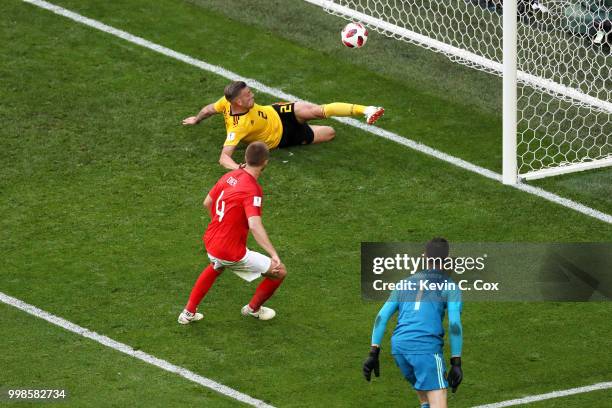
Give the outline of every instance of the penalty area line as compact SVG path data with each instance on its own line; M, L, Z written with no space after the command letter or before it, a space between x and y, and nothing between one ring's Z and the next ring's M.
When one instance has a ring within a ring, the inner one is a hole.
M77 22L107 33L156 52L234 81L239 80L247 82L250 87L283 100L302 100L302 99L275 88L269 87L256 80L244 77L226 69L189 56L131 34L48 2L41 0L22 0L22 1L50 11L54 13L65 17ZM488 178L501 182L502 176L497 173L404 137L397 134L374 126L361 123L351 118L332 118L338 121L400 144L425 154ZM519 183L511 186L519 190L539 197L601 221L612 225L612 216L582 204L534 186Z
M579 387L565 390L555 391L543 394L529 396L527 397L483 405L476 406L471 408L502 408L512 406L525 404L540 401L568 396L583 393L607 389L612 388L612 382L603 382L587 386Z
M153 356L142 351L134 349L130 346L85 328L47 312L20 300L0 292L0 301L10 306L14 307L43 320L84 337L115 350L172 373L177 374L186 379L231 398L254 407L263 408L274 408L273 406L205 377L199 375L189 370Z

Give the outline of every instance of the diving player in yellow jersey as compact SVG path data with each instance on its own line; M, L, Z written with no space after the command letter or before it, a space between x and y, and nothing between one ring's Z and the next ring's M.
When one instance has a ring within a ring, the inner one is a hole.
M194 125L211 116L219 113L223 114L227 133L219 161L222 166L228 169L236 169L240 166L232 159L232 154L240 141L247 144L257 141L264 142L270 149L287 147L297 145L326 142L332 140L335 135L335 130L329 126L307 125L308 120L323 119L333 116L359 116L364 115L367 123L372 124L384 114L384 109L380 107L341 103L334 103L323 105L317 105L302 101L291 103L280 103L264 106L254 103L254 95L245 82L241 81L235 81L225 87L224 96L214 103L207 105L195 116L188 117L182 121L183 125Z

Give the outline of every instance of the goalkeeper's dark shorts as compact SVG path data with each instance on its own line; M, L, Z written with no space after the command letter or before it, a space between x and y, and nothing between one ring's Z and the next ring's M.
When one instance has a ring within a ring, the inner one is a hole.
M298 122L295 116L294 109L294 103L277 103L272 105L274 109L280 117L283 129L281 139L278 146L280 148L298 145L311 144L314 139L314 133L312 129L308 124Z
M406 380L410 382L415 390L426 391L449 388L445 375L446 369L442 352L434 354L401 354L393 355L396 363L400 369Z

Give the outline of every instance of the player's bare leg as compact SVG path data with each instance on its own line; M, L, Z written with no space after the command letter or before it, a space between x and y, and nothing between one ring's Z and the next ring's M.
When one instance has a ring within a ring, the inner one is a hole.
M330 126L308 125L313 129L314 136L312 144L327 142L332 140L335 136L335 130Z
M269 320L275 317L276 313L273 309L262 306L274 293L283 281L287 273L284 264L280 264L275 266L271 265L268 271L262 274L264 280L259 284L253 297L249 303L242 308L241 313L244 316L251 316L259 319L260 320Z
M301 101L294 104L294 110L297 121L303 123L310 120L323 119L335 116L343 117L358 116L364 116L368 124L374 124L384 113L384 108L380 107L370 106L337 102L323 105L318 105Z
M322 119L326 118L324 111L323 106L314 104L307 102L300 101L294 103L294 113L296 118L299 123L304 123L310 120Z
M426 391L426 396L428 403L429 401L430 408L447 408L447 389L440 389L436 390Z
M420 404L421 405L422 405L429 402L427 398L427 392L423 391L416 390L416 392L418 396Z

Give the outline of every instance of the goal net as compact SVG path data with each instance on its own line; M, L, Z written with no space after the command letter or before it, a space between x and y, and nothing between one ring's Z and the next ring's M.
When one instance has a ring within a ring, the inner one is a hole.
M612 54L609 49L612 38L612 0L517 0L517 45L516 50L517 79L516 148L517 176L521 179L533 179L569 172L612 165ZM503 0L305 0L346 19L365 23L368 27L388 36L415 44L446 55L453 61L492 74L503 76Z

